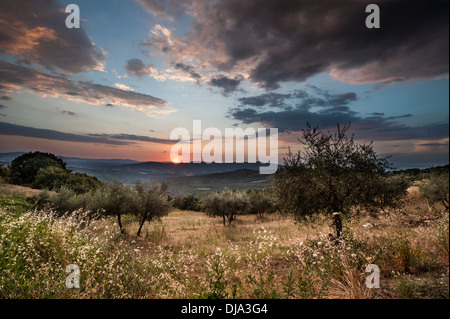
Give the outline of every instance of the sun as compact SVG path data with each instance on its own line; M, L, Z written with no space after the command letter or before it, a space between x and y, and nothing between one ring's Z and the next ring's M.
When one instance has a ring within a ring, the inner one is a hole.
M175 164L179 164L180 162L181 161L177 158L176 158L171 161Z

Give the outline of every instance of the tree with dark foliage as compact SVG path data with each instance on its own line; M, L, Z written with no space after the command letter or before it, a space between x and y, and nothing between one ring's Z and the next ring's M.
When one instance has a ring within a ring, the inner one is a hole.
M372 144L359 144L354 141L353 135L348 138L347 134L350 124L343 126L338 125L335 133L326 133L312 127L308 124L306 129L302 129L304 152L299 151L296 155L290 151L284 161L284 166L279 169L275 175L273 188L282 210L291 214L298 220L310 215L321 213L329 214L340 213L334 216L340 216L349 212L356 207L363 207L368 210L379 208L381 200L384 206L390 206L405 194L408 185L402 181L390 180L390 183L398 183L397 187L386 187L389 175L388 170L391 165L386 158L377 156ZM339 238L341 221L336 219L334 224Z
M38 152L30 152L20 156L13 160L9 166L9 174L10 182L14 184L23 185L31 185L35 180L39 170L43 168L46 168L51 166L63 169L66 169L66 165L63 160L50 153Z

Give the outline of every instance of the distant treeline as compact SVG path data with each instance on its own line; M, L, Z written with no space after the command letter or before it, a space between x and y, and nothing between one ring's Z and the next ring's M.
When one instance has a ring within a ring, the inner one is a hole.
M439 175L444 174L448 174L449 172L449 164L446 164L448 165L432 167L424 169L412 168L411 169L397 170L392 172L393 175L401 175L406 176L410 178L414 181L416 180L420 180L428 178L431 174L435 174Z

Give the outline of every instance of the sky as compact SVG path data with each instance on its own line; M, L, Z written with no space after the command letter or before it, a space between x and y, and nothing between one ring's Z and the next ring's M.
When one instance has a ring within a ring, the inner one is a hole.
M351 123L350 129L359 143L373 143L378 155L390 155L395 168L426 167L447 164L449 155L449 1L363 0L211 0L95 0L34 0L1 0L0 5L0 153L10 152L47 151L57 155L90 158L119 158L143 161L170 161L169 153L175 141L170 139L171 131L182 126L192 132L193 120L202 120L202 128L213 127L223 132L228 128L278 128L280 164L289 147L294 151L302 149L298 139L307 123L326 131L334 131L337 124ZM81 28L66 28L66 6L73 3L80 7ZM380 28L367 28L365 8L371 2L380 7Z

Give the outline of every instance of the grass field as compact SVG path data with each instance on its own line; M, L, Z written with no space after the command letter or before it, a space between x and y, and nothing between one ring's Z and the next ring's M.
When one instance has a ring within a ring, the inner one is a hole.
M332 231L330 218L323 216L301 223L295 223L290 217L273 214L261 219L248 215L239 216L236 222L230 226L223 226L221 218L211 218L200 212L174 210L160 221L146 224L141 238L137 237L138 220L132 216L123 217L126 234L121 236L114 218L108 217L90 221L79 214L55 218L50 212L38 212L31 209L30 193L21 190L7 191L8 186L3 183L0 202L0 298L449 298L449 243L448 214L439 205L429 209L415 189L410 189L403 208L373 216L362 213L345 219L345 239L339 243L330 241L328 235ZM64 269L70 264L77 264L80 269L80 289L68 289L65 285L67 274ZM364 283L369 274L364 271L368 264L375 264L381 269L380 288L368 289Z

